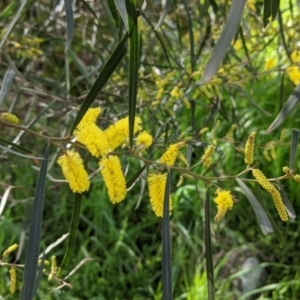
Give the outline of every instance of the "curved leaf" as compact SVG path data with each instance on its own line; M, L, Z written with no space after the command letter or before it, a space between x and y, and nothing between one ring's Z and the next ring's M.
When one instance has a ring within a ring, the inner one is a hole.
M162 228L162 276L163 296L163 300L173 300L172 293L172 274L171 251L170 228L170 221L169 204L170 198L171 176L171 171L168 171L165 190L164 197L163 211Z
M237 183L238 183L242 190L245 194L253 209L255 213L259 223L262 231L264 235L266 235L273 232L273 228L269 219L266 213L261 205L258 201L254 194L251 191L245 184L241 179L236 178Z
M297 145L298 145L299 131L295 129L293 129L292 132L292 136L290 152L290 170L293 170L294 166L295 159L296 155Z
M15 70L10 67L9 67L4 76L4 77L1 88L0 93L0 106L6 95L9 90L13 79L15 75Z
M75 245L78 228L79 219L80 215L81 202L82 194L76 193L75 196L72 214L70 225L70 230L68 240L67 248L63 258L63 260L57 274L58 278L60 276L66 266L68 265L72 255Z
M136 105L137 94L138 72L140 59L139 46L138 25L137 18L138 16L136 10L135 0L127 0L126 5L128 21L129 33L130 37L129 38L129 104L128 102L129 108L129 138L130 146L133 146L134 125Z
M215 298L214 276L213 257L212 249L211 234L210 213L210 187L207 187L205 205L205 226L204 231L205 247L206 267L207 281L208 295L208 299L210 300L214 300Z
M267 213L268 216L273 228L275 234L279 242L280 246L280 248L282 248L284 244L284 239L282 234L279 228L273 219L270 213Z
M206 66L203 77L200 83L203 84L207 82L214 76L218 69L223 59L224 58L232 40L237 32L240 21L241 21L243 9L246 2L246 0L233 0L231 6L226 23L225 27L222 33L220 38L215 46L213 51L212 56Z
M80 109L75 119L71 129L71 134L93 102L106 83L125 55L127 51L125 46L128 36L128 31L123 37L101 70L97 78L89 92Z
M154 29L155 31L159 29L163 22L166 16L170 9L172 4L172 0L166 0L164 4L163 11L161 16L157 24Z
M288 99L288 100L273 122L269 127L266 132L270 133L271 132L280 126L285 120L288 116L295 108L299 102L300 100L300 85L298 85L293 93Z
M67 52L70 47L72 41L74 29L74 20L73 13L72 0L64 0L66 9L67 28L67 37L65 49L65 52Z
M32 300L34 296L35 292L37 288L36 284L37 278L38 260L41 235L41 231L43 215L44 198L45 190L45 186L47 171L49 152L50 147L51 146L47 145L41 167L39 175L37 182L33 205L31 220L30 225L28 242L26 254L24 271L23 280L23 285L21 293L21 300Z
M127 20L127 14L125 0L114 0L114 2L121 16L123 22L127 30L128 32L129 30L129 26Z

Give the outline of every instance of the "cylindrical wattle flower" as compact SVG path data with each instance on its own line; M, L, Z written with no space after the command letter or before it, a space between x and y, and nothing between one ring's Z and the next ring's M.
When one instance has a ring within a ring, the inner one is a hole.
M78 129L81 129L86 126L92 123L96 123L97 118L101 112L101 108L99 107L97 108L89 108L77 126Z
M170 166L173 166L180 149L185 146L185 142L178 142L180 143L172 144L171 144L164 154L163 154L159 160L160 163L163 164Z
M215 193L216 193L217 197L214 200L214 201L217 205L217 214L215 217L215 221L219 221L223 219L228 209L232 209L234 202L232 197L229 191L228 191L217 189Z
M202 157L201 156L201 160L203 163L204 168L209 168L209 167L211 164L212 160L212 156L215 150L215 146L211 145L207 147Z
M19 121L18 117L10 113L7 113L5 112L1 114L1 118L6 121L13 124L18 124L19 122Z
M108 157L104 157L99 161L99 165L102 169L100 171L103 177L105 183L108 190L108 193L110 200L113 204L121 202L125 197L127 192L125 179L121 167L120 159L116 156L110 156Z
M253 155L255 143L255 137L256 133L255 131L251 133L248 138L245 147L245 155L244 160L247 165L251 165L253 162Z
M68 182L72 191L78 193L82 193L88 190L90 185L89 179L88 178L88 174L85 169L83 163L83 161L78 152L70 150L67 153L59 157L57 161L60 166L61 166L64 176Z
M77 127L78 128L74 131L74 135L76 136L78 142L79 142L86 146L86 147L90 153L94 156L98 158L99 157L108 154L110 150L108 141L102 130L94 123L86 123L86 126L80 127L81 128Z
M17 278L16 273L16 269L13 267L12 267L9 272L10 274L10 282L11 280L10 287L10 293L13 294L15 293L16 289L16 282Z
M166 183L167 177L167 173L163 174L158 174L152 173L148 175L148 187L152 209L157 217L163 217L163 212L164 198ZM171 215L172 207L172 201L170 196L169 203L169 209Z
M288 221L289 218L282 200L281 196L279 192L274 186L273 184L269 182L263 173L258 169L253 169L252 172L253 175L261 186L271 195L276 208L279 214L281 219L284 221Z
M118 147L128 139L129 135L129 124L128 117L127 117L117 121L117 122L109 126L104 132L105 135L108 141L110 149L112 151ZM140 117L135 117L134 129L134 133L138 132L137 131L142 129L141 125L142 121Z
M151 146L153 142L153 139L151 135L145 131L143 131L137 136L136 141L136 145L142 147L145 149Z

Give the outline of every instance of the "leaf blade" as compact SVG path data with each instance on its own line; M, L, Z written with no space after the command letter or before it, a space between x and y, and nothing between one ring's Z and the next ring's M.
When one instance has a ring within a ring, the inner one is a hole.
M173 300L172 293L172 271L171 252L170 229L170 222L169 205L170 197L171 175L171 171L168 171L167 175L166 184L164 195L163 213L162 226L162 276L163 296L163 300Z
M220 38L217 43L213 50L212 55L208 63L205 68L204 74L199 84L203 84L207 82L214 76L218 69L222 61L226 54L228 48L231 42L235 35L242 17L243 10L246 0L233 0L230 9L224 30L223 31Z
M73 12L72 1L70 0L64 0L65 4L66 13L67 25L67 36L65 50L66 53L69 49L71 45L73 37L74 27L74 21Z
M45 152L37 182L32 211L32 215L30 224L28 244L26 254L24 271L23 280L23 285L21 293L21 300L30 300L34 298L34 293L37 288L35 285L37 277L37 272L39 252L43 214L45 187L50 146L47 145Z
M294 165L296 154L298 142L299 135L299 131L293 128L292 133L291 145L290 152L290 170L292 170L294 169Z
M251 191L246 185L243 181L238 178L235 179L246 196L252 207L254 211L260 225L262 231L264 235L266 235L273 232L273 228L269 219L266 213L261 205L258 201L254 194Z

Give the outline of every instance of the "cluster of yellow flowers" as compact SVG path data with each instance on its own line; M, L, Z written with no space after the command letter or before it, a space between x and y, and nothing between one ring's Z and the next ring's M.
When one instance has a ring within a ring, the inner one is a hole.
M122 172L120 160L117 156L108 154L113 151L128 139L129 133L128 122L128 118L122 119L113 124L103 131L96 125L96 120L101 112L101 108L90 108L79 123L74 132L77 141L84 145L93 156L99 159L99 164L103 178L107 187L109 196L112 203L117 203L123 200L126 194L126 185L124 176ZM79 153L73 150L68 150L66 153L58 158L58 163L61 167L64 175L69 184L72 191L78 193L82 193L88 190L90 185L88 174L84 167L83 161ZM144 132L137 138L139 146L149 147L152 143L152 136ZM135 117L134 133L141 129L141 118Z
M77 141L84 145L91 154L99 160L100 171L107 188L110 200L113 204L121 202L125 197L127 192L125 178L123 174L119 158L111 153L113 151L127 140L129 136L128 117L119 120L103 131L96 125L96 121L101 111L101 108L91 108L86 113L74 131ZM57 162L61 167L64 175L72 191L78 193L82 193L88 190L90 186L90 182L81 157L78 152L69 149L65 154L59 157ZM151 205L153 210L157 216L162 217L163 213L163 205L165 188L167 175L156 172L150 172L148 176L148 185ZM170 145L166 152L159 158L159 163L170 167L174 164L179 151L185 145L184 141L179 143ZM136 141L137 150L146 149L152 144L153 140L152 136L144 130L137 136ZM141 118L135 117L134 133L142 129L141 124ZM171 198L170 200L170 212L172 208Z

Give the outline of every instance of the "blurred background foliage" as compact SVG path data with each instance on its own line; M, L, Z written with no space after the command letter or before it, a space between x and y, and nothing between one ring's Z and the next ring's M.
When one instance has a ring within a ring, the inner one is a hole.
M198 84L213 48L221 34L231 2L208 0L174 1L161 27L154 30L163 9L160 1L136 1L139 9L140 60L137 113L143 120L144 128L154 136L155 141L145 157L156 161L169 143L187 140L193 148L192 165L200 160L204 147L212 143L218 147L214 162L210 171L210 176L235 175L244 170L243 148L250 131L257 130L255 160L268 178L281 176L283 166L288 165L292 128L298 128L299 116L296 112L279 128L270 134L265 132L295 88L284 70L293 64L289 55L300 47L300 8L297 0L281 1L278 17L263 28L263 1L247 0L239 30L217 74L205 85ZM5 99L0 108L1 113L8 111L18 115L22 125L48 136L62 137L67 135L80 105L91 88L100 70L116 46L125 29L114 1L76 1L74 8L74 36L70 50L65 54L66 20L64 1L29 0L1 50L1 79L9 67L9 57L23 77L17 74ZM66 281L68 286L55 279L48 281L44 275L37 294L37 299L161 299L161 221L151 211L144 173L130 191L123 203L114 206L109 202L105 186L100 176L95 176L89 192L84 195L75 252L65 274L80 266ZM249 203L234 180L218 181L219 186L233 193L239 201L220 223L212 223L217 299L236 299L240 297L238 272L247 256L257 256L267 270L268 277L262 299L297 299L300 293L299 220L282 223L267 193L262 192L265 207L279 227L285 241L282 249L274 234L263 236ZM174 299L205 299L207 295L203 231L205 183L181 177L179 173L173 172L172 187L174 206L171 221ZM9 262L24 263L24 245L29 224L31 207L40 161L22 158L1 149L0 195L12 186L6 206L0 218L0 252L15 243L20 244L19 252L11 256ZM56 163L59 150L52 145L42 228L42 247L47 247L69 231L74 196L65 183L61 183L62 175ZM127 115L128 63L127 57L121 63L94 103L104 109L97 124L102 128ZM2 138L16 143L32 151L34 156L41 156L46 145L44 141L18 130L1 126ZM0 1L0 41L19 8L19 1ZM16 299L21 287L22 272L17 268L17 291L14 296L9 293L9 267L0 266L0 299ZM299 184L290 180L283 184L296 213L300 210ZM140 161L124 156L122 162L128 180L140 167ZM51 250L46 259L55 255L59 265L65 252L66 240ZM87 170L92 174L98 167L96 162L90 161ZM185 166L186 149L177 165ZM202 167L198 166L193 170L199 174L206 174ZM299 170L299 158L294 167ZM217 211L213 206L212 219Z

